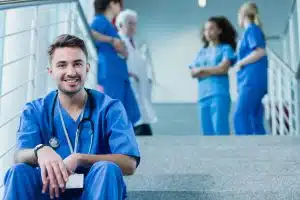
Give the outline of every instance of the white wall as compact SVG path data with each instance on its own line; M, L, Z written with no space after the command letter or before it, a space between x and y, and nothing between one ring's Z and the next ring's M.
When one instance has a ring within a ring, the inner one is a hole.
M41 6L37 9L35 7L31 7L9 10L5 12L5 31L4 35L12 34L21 31L25 32L14 36L6 37L4 41L3 56L3 63L0 60L0 67L4 63L8 63L32 53L36 54L35 59L33 59L33 65L30 64L30 59L32 56L19 61L13 64L8 65L3 68L2 81L2 86L0 92L0 96L8 92L22 84L24 85L10 94L0 99L0 126L16 115L15 119L8 123L0 129L0 155L4 154L7 150L16 144L16 133L19 123L19 116L17 115L23 108L26 102L45 95L48 90L53 89L55 86L47 72L48 62L47 47L53 42L54 38L61 34L68 33L73 30L75 35L86 36L87 32L82 30L82 22L77 26L69 26L67 20L69 20L70 13L69 10L75 5L65 4ZM11 165L13 160L13 151L11 151L0 160L0 186L1 186L4 174ZM34 86L34 90L33 95L28 97L28 89L30 84L25 84L29 78L30 66L34 66L34 71L36 80ZM38 13L36 25L37 29L35 37L31 39L31 26L32 22L35 18L35 13ZM90 56L95 58L96 52L92 50L91 42L86 37L86 41ZM95 75L89 74L88 87L95 87ZM31 43L35 42L35 50L32 52ZM95 62L90 62L92 66L92 70L95 71ZM59 22L58 26L53 24ZM0 49L2 44L0 40ZM0 190L0 199L1 197L1 188Z
M227 1L221 0L208 0L206 8L202 9L197 6L197 1L169 0L153 0L149 1L133 0L125 0L125 7L136 10L139 14L138 34L137 37L140 40L146 40L152 50L154 65L158 80L162 87L155 86L154 91L154 102L195 102L197 98L197 93L196 82L190 78L187 66L194 58L201 45L199 38L200 30L204 23L210 16L217 15L223 15L229 18L235 26L237 23L237 11L244 0ZM292 0L283 1L281 0L256 0L260 9L262 21L264 22L264 29L267 35L277 35L282 33L288 17L288 12L290 11ZM232 100L236 100L236 82L235 73L231 70L230 75ZM236 26L238 31L241 33L241 29ZM276 10L276 15L273 14L274 10Z

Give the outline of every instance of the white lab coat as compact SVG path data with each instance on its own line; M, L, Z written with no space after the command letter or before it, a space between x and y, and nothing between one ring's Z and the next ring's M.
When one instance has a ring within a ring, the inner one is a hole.
M153 69L151 64L145 55L138 49L133 47L130 42L129 38L121 33L119 33L120 37L124 42L128 51L128 56L127 63L129 72L136 74L139 80L138 83L132 76L130 79L131 83L140 111L141 115L141 119L137 122L136 126L142 124L151 124L157 122L157 117L152 105L152 84L154 81Z

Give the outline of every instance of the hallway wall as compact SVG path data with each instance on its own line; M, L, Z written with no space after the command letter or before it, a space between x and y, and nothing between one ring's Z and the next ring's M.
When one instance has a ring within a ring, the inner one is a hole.
M224 15L228 17L235 26L237 22L236 17L239 6L246 1L240 0L231 1L215 0L208 0L206 8L202 9L197 6L197 1L169 0L153 0L149 1L133 0L125 0L125 7L133 9L139 13L138 36L139 41L147 41L152 50L153 58L158 81L161 86L155 86L154 97L155 102L195 102L197 98L197 83L190 78L187 66L194 58L201 45L199 38L200 29L208 17L214 15ZM285 27L292 4L292 0L260 0L256 0L260 9L266 35L278 35L282 33ZM230 74L232 100L236 99L235 74L232 70ZM271 43L274 47L281 45ZM280 53L281 48L277 48ZM276 15L273 14L276 9Z

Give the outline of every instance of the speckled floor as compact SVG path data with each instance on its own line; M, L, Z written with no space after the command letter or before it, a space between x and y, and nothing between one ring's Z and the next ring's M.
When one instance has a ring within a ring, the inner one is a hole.
M180 200L194 199L213 200L278 200L296 200L300 199L300 138L296 137L275 137L271 136L241 137L230 136L228 137L213 137L193 136L165 136L143 137L138 138L142 156L141 163L135 175L130 177L126 177L126 181L128 186L128 200L135 200L141 199L170 200L177 199Z

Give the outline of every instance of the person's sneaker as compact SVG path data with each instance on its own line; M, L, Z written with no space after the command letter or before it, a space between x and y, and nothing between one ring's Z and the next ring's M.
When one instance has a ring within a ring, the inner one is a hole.
M134 126L135 135L138 136L152 136L152 132L151 128L149 124L143 124L139 125L135 127Z

